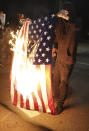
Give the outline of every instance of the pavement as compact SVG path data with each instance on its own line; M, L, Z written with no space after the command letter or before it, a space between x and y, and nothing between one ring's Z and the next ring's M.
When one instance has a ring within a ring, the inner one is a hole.
M19 108L14 106L10 103L9 94L9 73L10 69L9 65L7 68L0 69L0 131L89 131L89 42L85 43L80 43L78 44L77 61L74 67L73 71L69 80L69 86L70 86L72 90L72 94L69 96L65 102L64 107L64 109L62 113L58 115L53 115L45 113L41 113L36 111L32 111Z

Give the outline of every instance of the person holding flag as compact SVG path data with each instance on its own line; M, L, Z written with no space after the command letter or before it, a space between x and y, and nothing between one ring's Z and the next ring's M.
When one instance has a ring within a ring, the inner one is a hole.
M35 66L36 71L39 71L39 82L37 82L36 88L36 92L34 92L32 91L30 95L29 92L24 91L27 93L25 94L27 99L24 102L24 96L17 85L16 84L17 82L15 81L16 79L12 81L11 88L11 93L12 101L15 106L17 106L18 103L20 103L20 107L33 110L37 110L43 112L47 112L52 114L56 114L55 106L54 108L55 103L53 103L53 96L52 87L55 88L57 87L53 87L52 82L52 60L52 50L54 38L54 35L55 25L57 21L60 17L64 19L69 20L68 13L68 11L64 10L60 10L56 15L54 14L33 20L29 19L30 18L25 19L21 19L23 25L20 31L21 33L19 34L21 38L23 37L24 39L22 40L26 40L27 38L27 33L28 35L28 42L26 43L26 41L22 42L23 47L22 50L24 50L22 51L27 50L27 58L31 63L33 67ZM28 85L29 84L27 87L31 88L32 90L34 87L35 80L32 84L31 86L29 81ZM19 101L18 96L19 93L20 95L20 102L17 101ZM29 77L32 77L30 75L28 71ZM27 43L26 48L25 50L25 43L26 45ZM30 96L32 98L32 102L30 98ZM13 90L13 87L14 88L16 89ZM35 75L33 78L34 79ZM22 88L24 87L19 87ZM16 77L18 77L17 75ZM30 82L30 78L29 79ZM26 90L26 87L25 88ZM22 89L21 90L22 92ZM14 94L13 92L14 91Z

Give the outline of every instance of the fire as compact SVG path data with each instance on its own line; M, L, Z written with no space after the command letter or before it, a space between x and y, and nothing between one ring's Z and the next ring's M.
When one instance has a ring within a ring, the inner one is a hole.
M12 46L13 54L14 52L13 58L11 70L11 85L10 87L11 101L14 105L23 108L33 110L44 112L54 113L54 109L52 92L51 85L51 65L39 64L41 65L35 65L33 64L35 55L36 55L36 51L38 50L38 45L39 47L40 40L37 41L33 40L32 43L29 41L28 40L28 30L29 24L27 23L25 23L22 28L18 31L17 36L13 35L13 33L11 33L13 39L15 39L16 37L15 43L14 45L13 40L9 41ZM28 43L31 50L29 52L29 56L28 53Z
M16 36L12 31L11 34L13 39L17 39L15 40L15 44L14 45L13 40L10 40L9 42L12 46L11 50L13 50L14 54L12 66L11 73L11 87L14 83L15 80L16 82L16 88L19 92L19 93L23 94L24 101L25 99L26 101L26 97L30 95L29 94L33 93L34 91L36 95L37 89L37 85L39 84L40 78L40 71L36 69L35 65L32 64L32 60L29 59L29 57L27 57L27 48L28 36L25 37L27 37L25 40L23 36L21 39L20 35L21 36L20 32L19 35L17 30ZM23 51L23 46L26 49L24 50Z
M10 49L10 50L14 52L16 47L14 46L16 46L16 42L15 42L17 38L18 33L18 29L15 35L14 31L11 31L10 34L12 38L12 39L9 40L9 45L11 46Z

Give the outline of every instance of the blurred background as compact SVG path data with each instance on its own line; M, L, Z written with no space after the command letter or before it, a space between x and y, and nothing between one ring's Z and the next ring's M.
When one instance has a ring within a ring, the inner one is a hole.
M18 13L22 13L26 16L24 17L29 17L33 19L36 19L34 18L46 15L53 13L57 13L61 8L64 8L69 9L70 15L71 13L74 20L75 18L75 21L79 27L80 29L81 27L81 39L89 39L89 1L87 0L83 1L85 0L80 1L82 0L26 0L20 1L22 0L16 1L18 0L11 1L13 0L3 1L1 0L0 2L1 2L0 6L0 10L5 12L7 15L6 19L8 20L6 21L9 21L14 18L13 22L14 20L15 22L15 16L16 18Z

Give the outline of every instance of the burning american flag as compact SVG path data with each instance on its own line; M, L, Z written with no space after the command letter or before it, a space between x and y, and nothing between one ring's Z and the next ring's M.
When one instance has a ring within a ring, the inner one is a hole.
M11 83L10 90L11 102L16 106L30 110L33 110L55 114L55 111L53 102L52 83L51 79L52 55L52 49L53 35L54 27L56 20L56 15L53 14L52 16L39 18L36 20L32 20L31 23L27 22L24 22L24 24L20 30L17 37L16 42L13 59L11 73Z

